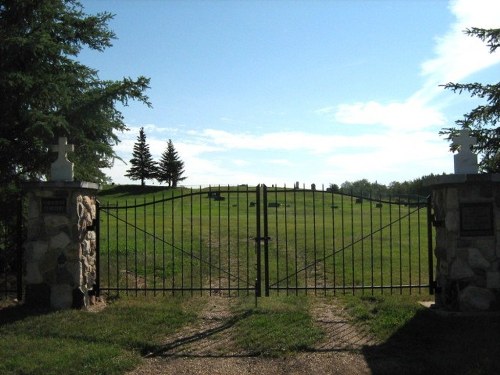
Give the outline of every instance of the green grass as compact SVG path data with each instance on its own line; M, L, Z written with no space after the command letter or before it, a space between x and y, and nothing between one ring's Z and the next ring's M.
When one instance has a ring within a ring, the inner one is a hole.
M424 298L431 298L428 296L416 295L392 295L390 296L377 295L373 296L343 296L342 298L346 305L348 312L353 318L355 322L361 323L369 327L371 333L381 340L386 340L404 326L419 312L423 311L425 308L421 306L418 301Z
M194 320L197 309L190 305L188 312L186 303L178 299L152 299L136 298L134 299L120 299L113 302L103 311L99 313L72 310L53 312L36 312L21 306L7 308L0 310L0 321L5 322L0 325L0 374L120 374L137 366L141 360L141 355L159 346L165 336Z
M308 311L308 300L304 297L276 297L260 300L258 308L245 308L252 313L237 323L235 335L237 344L242 348L254 355L258 355L274 357L288 355L294 352L306 349L322 338L323 334L321 330L314 326ZM243 304L239 308L247 305Z

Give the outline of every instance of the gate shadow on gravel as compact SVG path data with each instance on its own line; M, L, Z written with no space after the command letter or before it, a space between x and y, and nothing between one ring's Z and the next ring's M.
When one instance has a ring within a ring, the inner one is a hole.
M156 346L153 348L146 348L142 354L145 358L175 356L176 352L168 353L171 351L193 343L202 340L231 328L240 321L248 317L253 314L253 311L245 311L244 313L234 316L216 327L201 331L189 336L180 338L167 343L161 346ZM182 354L183 358L188 355Z
M447 313L447 315L427 310L423 310L418 312L412 320L383 343L379 345L365 346L362 351L373 374L500 374L500 315L478 315L470 316Z

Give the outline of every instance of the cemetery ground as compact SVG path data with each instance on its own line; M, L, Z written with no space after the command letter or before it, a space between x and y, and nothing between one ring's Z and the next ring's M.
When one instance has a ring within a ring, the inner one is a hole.
M324 297L318 296L278 296L258 299L257 308L253 298L205 296L161 296L108 298L106 303L97 304L92 311L67 310L63 311L33 310L25 306L2 302L0 309L0 374L205 374L248 374L267 373L280 374L327 373L350 374L492 374L500 372L500 317L496 315L441 315L422 306L417 301L433 299L427 295L366 295Z

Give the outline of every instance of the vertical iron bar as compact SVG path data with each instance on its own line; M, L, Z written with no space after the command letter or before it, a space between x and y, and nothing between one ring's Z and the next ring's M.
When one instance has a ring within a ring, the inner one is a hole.
M279 203L278 202L277 189L277 185L275 185L274 190L274 199L277 204L274 211L275 213L275 236L274 241L275 245L274 245L276 253L276 281L280 280L280 276L279 267L280 264L279 259L279 239L278 218L278 207ZM280 285L278 284L277 283L276 288L277 286L278 296L280 292Z
M174 205L174 193L173 188L169 191L171 192L170 196L171 214L171 241L170 245L171 249L171 253L172 283L172 295L176 294L175 293L176 282L175 265L175 216Z
M231 235L231 228L230 224L231 222L230 213L231 201L230 196L231 194L230 187L228 184L227 201L227 229L228 233L227 242L228 255L227 258L228 270L227 274L228 282L228 295L231 296L231 241L230 243Z
M362 293L363 295L365 291L364 286L365 288L365 272L364 245L364 213L363 208L364 204L363 200L361 200L360 211L360 215L361 237L361 279ZM373 255L371 252L371 272L372 276L371 280L372 290L373 292ZM354 267L352 271L354 275ZM360 196L363 196L362 192ZM370 206L371 208L371 203Z
M393 234L392 227L393 229L392 220L392 194L389 198L389 239L390 261L390 286L391 296L393 293Z
M100 254L100 224L101 226L100 218L101 208L100 203L97 199L96 202L96 256L96 272L95 289L95 293L96 297L100 297L100 280L101 274L100 269L101 265Z
M236 227L237 225L236 232L236 263L237 271L236 269L237 281L236 279L237 285L237 294L235 295L239 296L240 294L240 205L240 187L238 184L237 188L236 197L237 195L236 202Z
M111 204L108 205L108 210L106 211L107 217L106 223L107 223L106 229L107 255L107 284L108 288L112 287L111 282L111 270L110 265L111 261L110 248L110 238L111 240L110 233L110 219L109 210L111 210Z
M268 297L269 295L269 248L268 217L268 211L267 190L267 186L263 184L263 208L264 240L264 261L265 265L264 269L265 277L265 296Z
M298 187L299 186L295 187L294 188L293 194L294 214L294 246L295 268L295 294L298 295L298 246L297 225L297 210L296 191Z
M194 244L193 229L194 231L193 222L193 189L191 186L190 191L190 282L191 296L193 295L193 291L194 287L193 282L194 264L193 259L194 261Z
M351 262L352 284L352 292L353 296L355 293L355 289L354 287L355 283L354 270L355 266L354 261L355 257L354 250L355 245L354 244L355 240L354 233L354 205L353 198L354 200L353 192L351 189ZM361 203L362 205L362 200Z
M209 209L208 220L209 218L208 227L208 234L209 234L208 238L209 240L208 247L209 255L208 253L209 267L209 295L212 295L212 193L211 186L209 186Z
M380 206L379 209L379 228L380 248L380 252L381 282L381 286L385 285L384 284L383 271L384 256L383 258L383 227L382 223L383 219L382 212L383 208L382 201L382 197L380 194L379 199ZM384 294L384 288L382 288L382 294Z
M143 230L144 250L143 248L144 254L144 293L146 296L147 292L147 229L146 231L147 225L147 218L146 197L144 197L143 202L144 200L143 213Z
M345 280L345 250L346 252L345 245L345 228L344 209L344 205L345 197L343 194L341 197L341 222L342 236L341 240L342 246L342 280L343 294L345 294L346 288L345 290L346 285Z
M336 210L335 205L335 197L334 192L332 187L331 194L331 201L332 223L332 256L333 278L333 291L334 297L336 294L336 241L336 232L335 234L336 227L335 214Z
M313 249L314 253L313 257L314 263L314 294L317 295L317 271L318 273L317 266L317 242L316 221L316 191L314 188L312 191L312 206L313 224L312 222L313 228Z
M199 248L200 270L200 278L199 282L200 288L200 295L203 295L203 219L202 200L203 202L202 195L202 189L200 185L199 190Z
M307 213L306 204L306 189L304 184L303 187L303 209L304 231L304 283L305 293L307 296L308 292L308 281L307 274L308 270L307 265L308 267L307 260L307 218L306 211Z
M248 296L250 292L249 287L250 289L250 248L249 243L250 233L250 229L249 200L249 195L250 193L248 185L246 187L246 209L245 207L246 213L246 248L246 278L247 294Z
M128 295L129 288L128 281L128 273L129 269L128 262L128 207L127 200L125 200L125 224L124 222L125 228L125 282L126 294Z
M162 284L163 294L165 297L166 281L166 267L165 246L165 194L163 191L162 196Z
M325 192L324 185L322 185L322 229L323 251L323 282L324 296L326 296L326 291L327 281L326 274L327 276L326 257L326 233L325 204Z
M260 184L256 188L256 236L255 240L256 244L256 257L257 255L256 264L257 268L256 281L256 296L259 297L261 296L261 215L260 211L261 207L260 192Z
M134 250L134 256L135 276L135 289L136 297L138 294L138 255L137 228L137 199L134 199Z
M286 291L287 297L289 294L290 281L289 278L289 269L288 236L288 221L287 216L288 212L287 209L288 205L287 200L287 190L286 185L285 183L283 192L284 196L284 215L285 237L285 264L286 286Z
M153 242L153 286L154 292L153 290L153 295L156 296L156 200L154 195L153 198L153 238L152 236Z
M418 197L417 216L417 242L418 252L417 256L418 260L418 283L419 295L421 292L421 283L422 285L421 278L421 206L420 197Z
M218 203L218 242L217 240L218 248L218 285L219 291L222 287L221 282L221 272L222 266L221 247L221 201L219 198ZM219 184L218 188L219 194L220 192L220 186Z
M410 199L408 196L408 263L409 267L408 271L409 275L409 283L408 281L410 296L412 293L412 288L413 290L412 283L412 253L411 232L411 206Z
M116 282L117 294L119 295L120 286L119 277L120 268L119 263L119 247L120 249L119 242L119 218L118 213L119 215L118 206L118 202L115 202L116 225L115 237L116 251Z
M432 222L433 218L432 213L432 198L430 194L427 198L427 222L428 256L428 272L429 290L429 294L434 295L434 279L433 258L433 247L432 226Z
M180 222L179 224L181 233L180 234L181 237L180 241L181 255L181 295L184 295L184 286L185 288L184 280L185 276L184 275L184 254L185 256L184 245L184 196L181 190L180 201L180 206L181 215ZM179 198L175 198L175 200L177 199Z
M17 234L16 265L16 296L18 301L21 301L23 296L22 277L23 271L23 249L22 245L23 239L23 196L22 192L18 194L17 211L18 211L16 220Z
M398 219L399 233L399 272L400 294L402 294L403 290L402 285L403 287L402 276L402 236L401 207L401 196L399 196L399 215Z

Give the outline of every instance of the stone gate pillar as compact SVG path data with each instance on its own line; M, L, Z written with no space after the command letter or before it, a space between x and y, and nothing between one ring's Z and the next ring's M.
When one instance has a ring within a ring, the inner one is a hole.
M436 304L438 308L459 311L477 311L500 310L500 174L478 174L478 160L471 148L477 140L470 136L469 129L462 129L453 141L458 148L458 153L454 157L454 174L436 177L431 183L435 230L436 234L435 253L437 259L436 278Z
M73 181L73 164L67 158L67 151L74 151L74 146L67 144L67 138L60 137L57 145L52 146L52 151L58 152L58 157L52 165L50 181L23 184L23 192L27 199L28 209L26 225L27 229L27 238L24 244L25 300L27 304L42 307L50 307L58 309L87 307L96 282L96 194L100 186L94 183Z
M80 308L89 306L89 295L93 290L96 280L96 235L95 228L97 183L72 182L42 182L23 185L28 204L27 225L27 238L24 244L25 252L25 299L27 304L56 308Z

